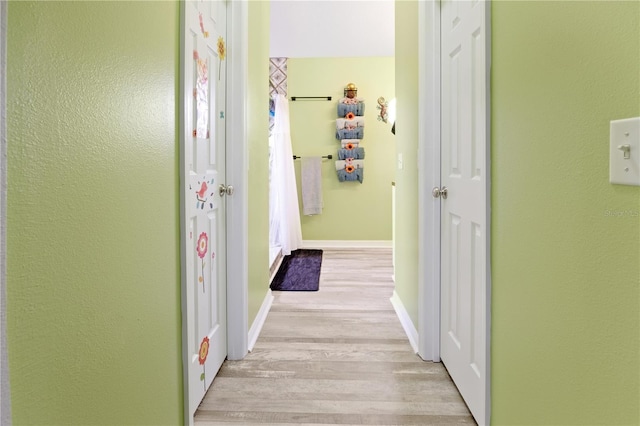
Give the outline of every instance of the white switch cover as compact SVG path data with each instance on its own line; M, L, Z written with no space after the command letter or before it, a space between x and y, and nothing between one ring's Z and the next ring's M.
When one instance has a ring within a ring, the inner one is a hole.
M610 124L610 182L614 184L634 185L640 186L640 117L611 121Z

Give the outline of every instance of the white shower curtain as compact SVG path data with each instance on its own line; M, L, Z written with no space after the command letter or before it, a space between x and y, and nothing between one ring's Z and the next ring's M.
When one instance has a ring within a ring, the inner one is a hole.
M275 105L274 126L270 142L271 149L270 196L270 223L271 245L281 245L282 255L288 255L293 251L298 249L302 243L302 238L299 207L290 130L289 105L286 97L277 93L274 97Z

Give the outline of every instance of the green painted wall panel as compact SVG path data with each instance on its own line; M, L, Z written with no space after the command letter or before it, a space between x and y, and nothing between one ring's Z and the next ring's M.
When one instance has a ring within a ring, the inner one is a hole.
M609 120L640 116L640 2L575 2L553 1L549 2L493 2L492 145L492 253L493 287L492 310L492 423L498 425L576 425L593 424L638 425L640 406L640 327L640 188L608 183Z
M295 160L303 240L392 240L391 211L391 183L395 177L395 139L391 131L391 124L378 121L377 99L382 96L389 101L395 97L394 78L394 57L360 57L355 58L290 58L287 63L288 71L288 90L289 100L293 96L332 96L332 101L289 101L293 154L300 156L319 156L332 154L334 159L322 161L322 186L324 207L321 215L307 216L302 214L301 180L300 175L301 160ZM358 88L358 96L365 99L365 121L364 136L361 146L365 148L364 179L362 185L358 182L339 182L336 175L335 164L340 143L335 137L338 98L343 97L343 88L352 81Z
M253 323L269 288L269 163L268 134L269 120L269 2L261 1L252 1L248 3L249 9L249 59L248 116L249 165L249 326Z
M177 2L10 2L8 22L8 197L7 320L13 423L18 425L35 424L179 424L182 420L182 400L179 263L177 130L176 119L179 8Z
M418 323L418 172L417 165L418 131L418 2L402 0L395 3L395 17L396 33L395 37L397 112L396 137L397 153L403 156L403 168L396 171L396 216L395 220L396 236L395 269L396 291L416 327Z

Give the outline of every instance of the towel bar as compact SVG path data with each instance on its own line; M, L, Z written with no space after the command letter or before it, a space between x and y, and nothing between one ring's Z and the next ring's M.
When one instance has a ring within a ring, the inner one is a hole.
M291 96L291 101L302 100L322 100L331 101L333 97L329 96L305 96L301 97L297 96L293 96L292 98Z
M331 159L334 157L330 154L328 155L322 156L322 158ZM293 159L295 160L296 159L301 158L303 157L299 156L293 155Z

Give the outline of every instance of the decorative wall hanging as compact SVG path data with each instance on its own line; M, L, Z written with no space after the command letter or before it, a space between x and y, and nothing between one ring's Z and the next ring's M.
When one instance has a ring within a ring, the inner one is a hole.
M270 97L269 106L269 134L271 134L273 130L274 122L275 108L274 95L281 94L286 97L287 95L287 58L280 58L274 57L269 59L269 93Z
M364 112L365 108L364 99L357 97L357 88L355 84L349 83L344 89L344 97L339 100L337 107L336 132L336 137L341 143L341 147L338 151L338 161L335 162L336 166L337 177L340 182L353 181L357 181L363 184L364 170L364 159L365 155L364 148L359 146L364 136Z
M383 122L386 123L388 122L388 103L385 99L384 97L379 97L377 100L378 103L377 108L380 111L378 116L378 120Z

